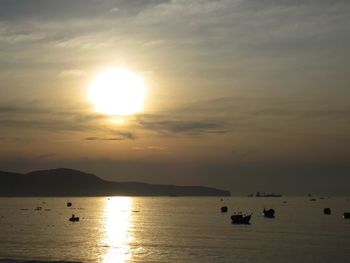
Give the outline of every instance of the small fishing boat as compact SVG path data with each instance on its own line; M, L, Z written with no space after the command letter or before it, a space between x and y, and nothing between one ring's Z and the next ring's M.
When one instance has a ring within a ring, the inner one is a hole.
M324 208L323 213L326 215L330 215L331 213L331 209L329 208Z
M234 224L250 224L251 214L249 215L244 215L240 213L236 213L231 216L231 221L232 219L231 223Z
M228 211L228 207L227 206L223 206L222 208L221 206L221 211L222 213L226 213Z
M76 217L73 213L72 215L69 219L69 221L74 222L78 222L79 221L79 217Z
M265 209L264 207L263 213L264 217L268 218L272 218L276 217L274 216L275 214L275 210L271 208L272 209Z
M263 193L257 192L255 196L256 197L282 197L282 195L280 194L271 193L267 193L261 192Z

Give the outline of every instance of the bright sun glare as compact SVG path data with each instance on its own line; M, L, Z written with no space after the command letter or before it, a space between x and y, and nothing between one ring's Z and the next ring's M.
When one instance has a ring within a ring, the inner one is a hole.
M94 104L96 111L102 113L110 115L120 115L124 116L133 114L142 111L146 94L145 85L142 78L136 74L124 68L110 68L98 74L89 86L88 95L89 100Z

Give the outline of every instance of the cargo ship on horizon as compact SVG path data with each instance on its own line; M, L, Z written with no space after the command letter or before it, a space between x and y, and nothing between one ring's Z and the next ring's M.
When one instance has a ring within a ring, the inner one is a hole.
M255 195L255 197L282 197L282 195L280 194L273 193L257 192ZM247 197L254 197L254 194L248 194Z

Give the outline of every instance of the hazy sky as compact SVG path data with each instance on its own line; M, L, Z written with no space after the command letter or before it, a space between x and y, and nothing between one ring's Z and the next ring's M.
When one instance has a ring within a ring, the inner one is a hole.
M305 193L309 192L349 194L350 174L350 1L346 0L293 0L186 0L163 1L141 0L0 0L0 170L25 171L58 167L69 167L91 172L110 180L137 181L214 186L231 190L233 194L261 191L273 191L285 193ZM144 111L126 118L112 117L98 113L87 99L87 87L96 74L112 66L122 66L130 69L144 78L147 88L147 97Z

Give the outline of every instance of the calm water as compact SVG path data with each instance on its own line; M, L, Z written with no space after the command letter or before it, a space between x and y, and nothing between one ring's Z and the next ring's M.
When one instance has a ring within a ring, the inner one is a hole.
M0 198L0 259L19 259L58 260L92 262L263 262L350 262L350 221L342 218L343 211L350 211L350 202L346 202L345 198L332 198L311 202L306 198L224 198L224 202L217 198L187 198L116 197L104 198ZM232 225L229 220L233 210L240 210L244 212L254 212L250 225ZM262 218L261 212L264 207L273 207L276 211L276 219ZM73 223L67 220L73 213L80 218L81 222ZM229 213L223 215L219 210L222 205L229 205ZM323 215L323 207L332 207L332 216ZM74 204L71 208L66 207L67 200ZM41 212L33 209L38 206L42 206Z

